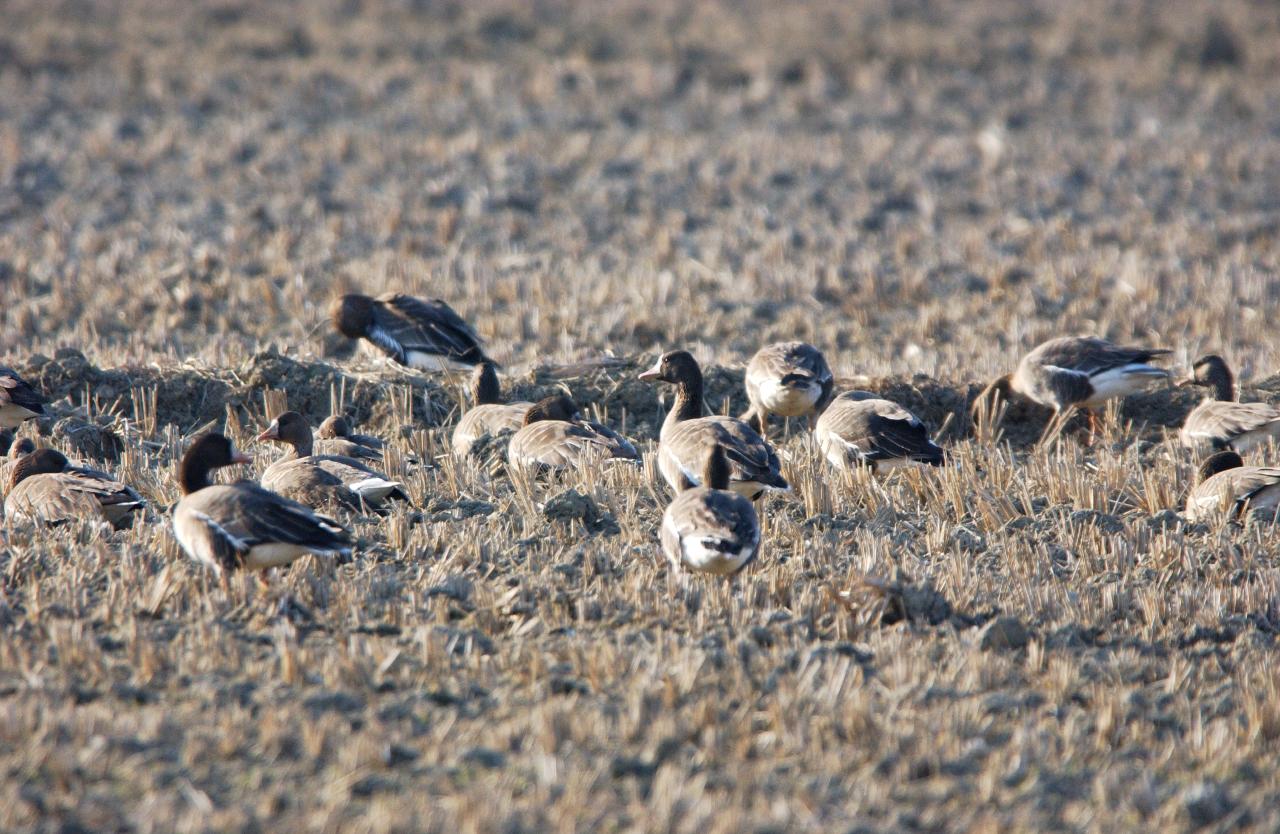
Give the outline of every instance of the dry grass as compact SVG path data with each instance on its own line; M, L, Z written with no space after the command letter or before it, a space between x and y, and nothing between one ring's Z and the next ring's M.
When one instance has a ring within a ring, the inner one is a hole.
M1189 1L1119 8L1113 4L715 3L434 3L36 2L6 3L0 71L0 359L23 369L57 400L42 435L81 456L124 447L113 467L155 503L153 516L133 530L4 528L0 542L0 828L7 830L844 831L1280 829L1277 543L1265 525L1185 524L1176 515L1196 461L1167 438L1194 400L1187 391L1158 391L1117 408L1100 443L1028 450L1043 415L1011 409L1000 446L968 431L964 408L983 383L1044 336L1076 331L1175 347L1179 364L1208 349L1223 353L1250 379L1248 397L1276 399L1277 174L1280 170L1280 26L1266 4L1216 4L1244 57L1239 64L1205 65L1206 7ZM820 345L844 382L885 390L945 433L954 466L879 480L833 476L798 431L781 444L794 495L768 499L763 557L733 583L671 581L655 533L667 495L651 461L662 401L630 378L658 347L686 345L708 364L711 403L742 409L741 364L764 340L799 337ZM285 402L317 419L338 402L393 442L386 462L418 506L353 523L363 546L350 564L303 561L263 590L250 578L223 589L179 554L160 510L177 497L171 467L190 435L214 423L244 442ZM398 374L345 355L322 319L329 295L350 286L445 296L479 327L519 396L562 386L643 443L648 463L539 484L445 457L458 383Z

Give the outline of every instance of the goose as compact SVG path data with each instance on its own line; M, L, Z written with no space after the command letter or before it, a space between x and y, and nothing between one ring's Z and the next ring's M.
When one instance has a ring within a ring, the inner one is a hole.
M6 494L12 477L12 473L19 459L37 449L36 444L32 439L24 437L13 442L9 449L7 457L0 466L0 499Z
M262 474L262 486L312 506L333 502L347 509L358 510L364 505L380 510L391 500L409 500L401 484L388 478L357 459L343 456L314 454L314 439L308 422L298 412L290 411L279 415L256 439L260 441L275 441L292 446L292 453L271 464Z
M865 391L847 391L834 398L821 413L816 422L814 436L819 448L837 470L848 470L858 466L870 466L875 473L905 466L941 466L944 462L944 451L929 438L928 429L916 416L898 404Z
M0 366L0 428L16 428L24 421L45 415L44 400L35 389L10 368Z
M750 407L740 418L767 439L768 433L768 419L771 413L788 418L810 415L810 425L832 395L834 382L831 370L821 352L810 344L797 341L774 343L761 348L751 359L746 370L744 380Z
M1212 388L1212 394L1198 405L1187 417L1180 432L1180 439L1184 446L1197 448L1207 445L1217 450L1230 449L1243 453L1265 445L1272 439L1280 439L1280 406L1264 403L1237 403L1234 376L1224 359L1216 354L1199 357L1194 363L1191 377L1180 383L1180 387L1195 385Z
M662 547L673 571L686 570L723 576L737 573L757 555L760 542L759 522L753 503L739 493L729 490L730 468L723 446L712 444L706 449L706 461L701 473L702 486L685 489L665 509L661 530Z
M431 371L468 369L487 358L473 329L446 303L440 299L425 300L402 294L389 293L375 298L358 294L347 294L335 300L331 312L335 328L348 339L364 339L398 364L415 369Z
M316 454L349 457L364 461L381 461L383 457L383 441L376 437L354 433L347 419L339 415L332 415L320 423L314 434L313 448Z
M1055 418L1046 428L1042 440L1049 438L1073 408L1084 409L1088 415L1090 438L1095 434L1097 416L1094 410L1110 399L1123 397L1143 389L1154 381L1169 379L1169 371L1149 365L1151 360L1172 353L1167 349L1152 349L1118 345L1103 339L1087 337L1060 337L1042 343L1023 357L1014 373L1000 377L988 386L974 403L974 414L984 407L993 413L1001 400L1015 393L1054 410Z
M566 469L597 461L619 460L638 461L639 455L633 444L614 431L596 422L583 420L576 404L568 396L556 395L541 400L526 411L522 427L512 436L508 449L508 462L515 467L550 469Z
M197 437L181 460L177 473L182 496L173 509L173 528L176 539L187 554L219 574L240 568L260 570L287 565L306 554L327 555L351 553L352 541L348 532L336 521L247 480L225 485L211 485L208 474L214 469L251 461L251 457L237 451L231 441L222 434L210 433Z
M54 449L34 449L11 463L4 509L8 518L51 524L57 524L77 519L100 518L117 528L128 527L132 522L132 514L145 506L145 502L139 494L128 486L99 471L72 467L62 453Z
M723 447L730 468L729 488L754 501L767 490L789 491L790 487L782 475L777 455L765 440L744 421L724 416L704 416L702 372L696 360L687 350L676 350L662 354L653 367L638 376L641 380L662 382L676 386L676 399L661 428L658 451L658 468L672 489L677 492L701 483L701 466L712 445Z
M474 366L471 389L474 406L462 415L452 434L451 445L456 456L465 457L478 439L486 435L497 435L505 431L516 431L523 427L525 416L534 403L522 401L503 404L501 400L501 392L494 363L486 360Z
M1233 516L1241 516L1247 513L1260 517L1275 518L1280 508L1280 468L1244 466L1238 451L1226 450L1213 454L1203 462L1200 468L1200 482L1189 493L1185 508L1185 517L1194 522L1208 518L1221 509L1229 509Z

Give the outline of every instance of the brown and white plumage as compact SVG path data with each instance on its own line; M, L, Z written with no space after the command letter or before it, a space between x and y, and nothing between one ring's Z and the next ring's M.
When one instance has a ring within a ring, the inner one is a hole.
M1237 451L1220 451L1206 459L1200 470L1201 482L1189 492L1184 513L1190 521L1202 520L1224 510L1237 517L1246 514L1273 519L1280 510L1280 468L1245 466Z
M1233 449L1238 452L1245 453L1280 438L1280 406L1264 403L1237 403L1234 376L1223 358L1216 355L1205 355L1194 361L1192 376L1180 384L1204 386L1212 389L1211 396L1203 401L1188 415L1180 432L1180 440L1186 447L1195 448Z
M1144 389L1154 381L1168 379L1170 372L1149 364L1152 360L1170 353L1169 349L1151 349L1119 345L1103 339L1088 337L1060 337L1042 343L1024 356L1014 372L993 381L975 403L975 411L982 406L994 411L1000 401L1014 392L1052 410L1061 418L1074 408L1085 409L1089 415L1091 427L1095 419L1094 410L1110 399L1124 397Z
M312 431L305 419L298 412L286 412L276 418L256 439L283 442L292 448L292 453L268 466L262 475L262 486L311 506L335 505L352 510L362 509L364 505L376 509L382 508L391 500L409 500L401 484L388 478L359 459L335 455L314 454Z
M512 437L508 449L508 462L516 467L555 469L575 468L585 464L609 460L637 461L640 457L633 444L611 429L593 421L582 420L575 402L563 395L545 398L528 409L522 426Z
M465 457L473 445L480 437L497 435L505 431L517 431L523 426L525 417L533 403L521 401L509 403L501 403L501 392L494 363L486 360L478 364L473 371L472 382L473 407L463 414L452 434L451 445L455 455Z
M762 347L750 360L745 373L744 382L751 408L741 417L762 435L767 436L769 415L774 414L785 417L795 417L818 414L830 398L835 384L831 371L821 352L808 343L793 341L775 343Z
M684 570L721 575L737 573L757 555L760 542L760 530L757 514L751 501L738 493L729 490L729 466L722 447L713 444L708 451L701 479L704 485L683 490L665 510L661 530L661 539L664 551L673 570Z
M44 399L35 389L10 368L0 366L0 428L17 428L23 421L44 415Z
M102 472L72 468L63 454L53 449L37 449L16 460L9 472L9 485L5 497L5 510L7 518L54 524L80 519L101 518L116 527L128 526L133 513L142 509L146 503L136 491Z
M335 301L331 311L336 330L350 339L363 338L398 364L423 370L438 370L454 368L468 368L486 359L478 337L472 328L442 299L425 300L402 294L389 293L375 298L357 294L345 295Z
M702 373L695 359L687 351L679 350L665 353L652 368L640 375L641 380L665 382L676 386L676 401L664 421L660 435L658 453L658 468L672 489L678 491L701 483L701 468L712 445L723 447L730 470L729 488L753 500L769 489L785 491L790 488L781 471L780 463L773 449L762 436L743 421L723 416L704 416Z
M836 396L820 415L815 425L814 436L821 451L836 468L842 470L860 466L870 466L875 472L902 466L924 465L939 466L944 462L944 451L930 439L927 426L902 406L866 391L849 391Z
M188 555L219 573L242 568L259 570L286 565L306 554L327 555L350 552L352 541L347 531L336 521L247 480L225 485L211 485L208 474L214 469L252 460L236 451L229 438L213 432L197 438L182 459L177 473L183 496L173 509L173 527L176 539Z

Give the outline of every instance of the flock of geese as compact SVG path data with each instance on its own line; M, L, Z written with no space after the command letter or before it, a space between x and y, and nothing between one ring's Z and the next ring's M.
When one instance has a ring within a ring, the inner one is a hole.
M947 458L921 421L900 405L863 390L836 393L830 368L819 350L800 341L769 344L754 355L744 375L750 409L739 418L705 413L702 369L684 349L667 352L640 379L674 387L675 400L660 430L657 468L676 495L665 511L659 537L672 569L730 576L740 570L759 552L761 533L755 502L766 492L790 490L769 437L770 417L806 418L819 451L839 471L865 467L877 472L904 466L942 466ZM350 552L354 541L341 523L325 511L376 512L408 497L402 485L379 471L383 442L354 432L343 416L330 417L315 431L297 411L278 415L257 437L288 446L288 452L265 469L259 482L212 483L213 470L252 461L221 433L202 434L190 444L176 470L182 497L172 509L173 533L185 552L217 572L285 566L305 554L329 555ZM570 396L556 395L537 402L503 402L497 371L471 327L446 302L393 294L374 298L350 293L333 303L333 326L347 338L361 340L397 364L420 370L470 369L472 404L453 429L451 451L464 458L481 438L510 434L507 464L526 471L562 470L613 461L640 461L635 445L608 426L585 418ZM1184 385L1206 386L1212 393L1188 416L1180 435L1184 445L1213 452L1201 466L1201 482L1191 490L1184 511L1193 521L1224 509L1275 516L1280 508L1280 469L1244 465L1241 455L1280 437L1280 406L1237 402L1234 375L1220 356L1197 359ZM1075 410L1085 411L1092 439L1099 406L1171 377L1154 363L1171 351L1122 346L1098 338L1064 337L1045 342L1024 356L1014 372L991 383L974 404L975 415L998 416L1006 400L1019 396L1054 410L1045 437L1058 432ZM105 473L9 432L11 444L0 475L6 518L47 525L88 518L126 527L146 503L136 491ZM44 397L12 370L0 367L0 429L11 430L44 414Z

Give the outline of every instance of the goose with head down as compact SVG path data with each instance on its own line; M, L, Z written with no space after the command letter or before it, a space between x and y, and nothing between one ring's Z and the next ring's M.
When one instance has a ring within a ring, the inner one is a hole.
M1267 519L1275 519L1280 509L1280 469L1268 467L1244 466L1240 454L1230 449L1212 455L1203 462L1199 470L1200 482L1189 492L1184 513L1191 522L1202 520L1226 509L1234 518L1248 514Z
M426 371L467 369L487 359L476 333L447 303L438 299L425 300L402 294L390 293L375 298L359 294L347 294L335 300L331 312L334 324L339 333L351 339L363 339L400 365Z
M742 420L723 416L704 416L703 375L696 360L688 351L676 350L662 355L651 369L639 375L642 380L663 382L675 386L676 399L661 427L658 450L658 468L672 489L678 492L688 487L701 485L703 464L713 444L722 446L730 469L729 488L753 501L767 490L788 491L790 486L782 475L779 459L773 449L758 433Z
M486 435L497 435L505 431L517 431L523 426L526 415L534 403L520 401L503 404L495 364L487 360L476 365L472 375L471 386L473 405L460 419L452 434L451 445L455 455L465 457L477 440Z
M774 414L788 418L808 415L811 422L830 400L834 384L833 375L822 353L810 344L794 341L774 343L763 347L750 360L745 373L744 382L751 407L740 417L767 439L769 415Z
M1110 399L1124 397L1142 390L1154 382L1169 379L1169 371L1149 364L1153 360L1171 353L1169 349L1152 349L1119 345L1103 339L1088 337L1060 337L1042 343L1024 356L1013 373L1000 377L988 386L974 403L975 415L982 410L994 414L1000 403L1016 393L1054 411L1055 419L1046 427L1045 439L1060 429L1062 420L1074 409L1083 409L1089 417L1090 437L1095 433L1097 421L1096 409Z
M306 554L327 555L351 553L352 537L338 522L247 480L225 485L211 484L209 476L214 469L252 461L248 456L238 452L230 440L221 434L211 433L198 437L187 451L178 467L178 480L183 495L173 509L173 533L186 554L218 573L242 568L260 570L287 565Z
M701 471L702 486L685 489L665 509L661 531L662 546L673 571L685 570L718 575L730 575L738 572L756 557L761 537L758 517L752 502L738 493L729 490L730 469L723 447L712 443L705 451L706 460Z
M913 414L898 404L866 391L849 391L836 396L822 412L815 425L814 436L819 448L836 469L846 470L865 465L877 473L905 466L941 466L945 460L943 450L931 440L927 427Z
M24 421L45 415L44 398L29 384L10 368L0 366L0 428L16 428Z
M513 467L558 470L579 467L589 463L615 460L638 461L639 455L633 444L611 429L597 422L584 420L574 400L562 394L545 398L529 408L525 414L522 427L512 436L508 449L508 461Z
M290 411L280 415L256 438L260 441L276 441L290 446L293 452L268 466L262 475L262 486L311 506L320 506L332 503L350 510L360 510L364 504L374 509L382 509L391 500L409 500L401 483L389 479L359 459L334 455L314 455L312 431L305 418L297 412Z
M62 453L54 449L45 448L33 450L17 459L9 470L9 478L4 505L7 518L57 524L78 519L99 518L118 528L129 526L134 513L146 507L143 498L132 488L99 471L73 467Z
M1280 438L1280 406L1266 403L1246 403L1238 402L1234 375L1224 359L1216 354L1199 357L1194 363L1191 377L1180 383L1180 387L1196 385L1210 388L1211 394L1188 415L1180 432L1180 441L1189 448L1209 447L1218 450L1229 449L1245 453Z

